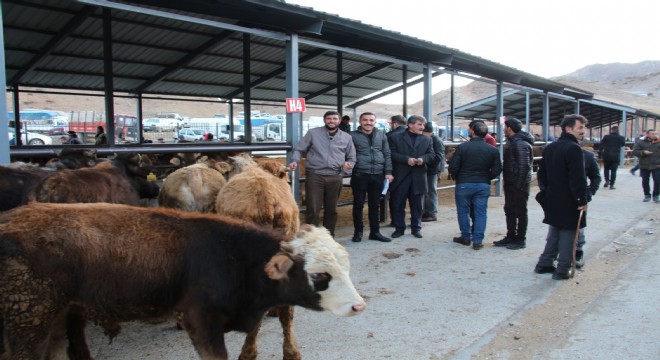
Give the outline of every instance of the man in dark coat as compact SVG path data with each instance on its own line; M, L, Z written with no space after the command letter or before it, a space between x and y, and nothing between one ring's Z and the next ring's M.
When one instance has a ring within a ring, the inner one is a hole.
M503 150L503 175L505 202L504 207L507 229L507 234L502 240L493 242L495 246L504 247L513 250L526 248L526 235L528 220L527 204L529 197L532 174L533 152L532 146L534 141L533 136L522 130L522 124L520 120L512 118L505 121L504 132L507 140Z
M609 186L611 190L615 189L614 185L616 180L616 173L621 160L621 150L625 145L625 138L618 133L618 126L613 126L610 131L609 135L604 136L600 143L600 149L603 161L604 169L604 187L606 188Z
M580 229L586 226L586 216L583 216L579 225L580 211L587 211L587 183L585 173L585 165L583 152L578 142L583 136L587 119L580 115L574 114L565 116L561 123L562 134L558 140L545 147L537 176L540 190L536 198L543 208L544 212L544 218L543 222L549 225L545 248L539 259L534 271L538 273L553 273L553 280L564 280L571 277L571 267L573 255L573 245L578 225ZM553 266L553 261L557 259L557 268Z
M432 161L435 156L431 139L422 135L426 121L423 116L411 115L407 122L407 131L393 135L390 139L390 144L393 167L393 174L394 178L391 188L393 223L396 230L391 236L396 239L404 234L405 226L405 212L406 200L408 200L411 216L411 225L412 235L418 238L422 238L421 229L421 220L423 200L427 189L427 171L426 164Z
M402 115L394 115L390 117L391 130L388 132L386 134L390 148L391 150L392 144L392 137L398 134L403 133L407 131L407 122L406 118ZM393 218L394 218L393 211L394 207L392 201L393 198L391 192L391 187L389 191L390 194L388 203L390 216L391 221L390 226L394 227Z
M449 172L456 181L455 198L457 215L461 236L452 240L457 243L468 246L472 244L474 250L482 250L487 220L487 205L490 194L490 181L500 175L502 168L499 151L485 142L485 137L488 132L488 127L482 122L478 122L468 129L471 140L458 146L449 165ZM474 210L474 218L472 226L470 222L470 209Z

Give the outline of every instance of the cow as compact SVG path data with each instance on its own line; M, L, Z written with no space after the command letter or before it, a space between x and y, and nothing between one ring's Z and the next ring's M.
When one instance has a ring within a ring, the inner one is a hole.
M251 221L257 224L271 228L282 233L287 240L292 239L300 227L299 210L288 183L288 172L284 164L275 159L261 158L255 163L244 166L241 172L231 178L218 194L216 205L216 211L220 214ZM293 329L294 307L286 306L274 309L273 313L278 315L283 331L283 351L285 359L300 359L301 357L294 335ZM240 356L240 360L256 359L257 355L256 339L259 331L259 324L247 337Z
M226 162L219 162L208 160L203 163L198 163L181 168L168 175L163 185L158 198L159 205L164 207L175 208L187 211L208 212L216 212L216 199L218 193L226 183L224 173L228 171Z
M44 179L36 188L36 201L43 202L66 203L84 203L101 202L118 203L139 206L141 198L154 198L158 196L159 188L153 181L148 181L147 176L151 170L140 166L140 156L136 154L119 154L112 160L102 161L92 168L84 168L73 170L64 170L53 173Z
M276 306L295 305L345 316L357 315L365 310L365 302L355 289L349 277L350 266L346 250L332 238L327 230L306 225L292 241L286 241L281 234L240 220L211 214L193 213L163 208L143 208L117 204L63 204L31 203L0 214L0 307L0 359L23 359L38 360L63 351L66 344L64 333L73 338L81 335L80 324L69 320L83 318L102 324L139 320L159 319L177 312L183 313L183 325L200 357L204 359L228 359L223 333L230 331L251 332L268 309ZM72 349L86 348L86 344L76 344L68 350L71 358L89 358L89 354L73 354Z
M28 203L35 200L35 191L39 184L47 177L52 174L57 170L66 169L74 169L84 167L90 167L95 165L96 152L92 150L80 149L63 149L56 158L50 159L43 168L36 164L19 162L12 163L7 166L0 166L0 211L5 211Z

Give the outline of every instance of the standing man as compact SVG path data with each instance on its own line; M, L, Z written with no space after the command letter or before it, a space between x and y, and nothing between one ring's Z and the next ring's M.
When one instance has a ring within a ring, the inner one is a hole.
M426 222L437 221L438 201L438 195L437 191L438 179L439 174L444 171L445 165L445 147L442 141L433 131L433 125L430 121L425 124L423 135L431 138L435 156L433 160L427 164L427 191L424 197L424 210L421 221Z
M648 203L651 199L651 191L649 185L651 176L653 179L653 189L652 194L654 203L660 203L660 140L659 142L657 131L653 129L649 129L646 133L646 137L635 144L633 151L633 155L638 157L640 174L642 178L642 185L645 197L643 201Z
M67 133L69 137L66 143L65 144L83 145L81 144L83 144L82 140L79 138L76 132L71 130L72 131L68 131Z
M449 171L456 182L455 197L458 221L461 233L461 237L454 237L453 242L468 246L472 244L474 250L479 250L483 248L483 241L486 227L487 215L487 204L490 193L490 181L498 176L502 170L502 166L498 150L485 142L485 137L488 132L488 127L482 122L478 122L468 129L471 138L469 142L463 143L457 147L456 151L449 165ZM473 228L470 222L470 207L474 210Z
M505 202L504 207L507 229L507 235L503 240L493 242L495 246L502 247L513 250L526 248L526 233L528 222L527 202L529 197L532 174L533 153L532 146L534 142L533 136L522 130L522 124L520 120L512 118L506 120L504 124L504 134L507 140L503 148L503 175Z
M553 273L552 278L556 280L565 280L571 277L571 267L573 255L573 245L576 234L576 228L584 228L586 224L586 213L579 224L580 212L587 210L587 183L585 173L585 164L583 152L579 144L579 140L583 137L587 120L584 116L574 114L565 116L561 123L562 134L558 140L547 145L543 152L543 156L537 176L540 190L536 198L543 208L544 212L544 218L543 222L549 225L545 248L539 259L534 271L539 274L548 273ZM557 267L552 266L557 259Z
M292 161L289 165L290 170L295 170L302 155L306 153L305 213L306 223L318 226L321 207L324 207L323 225L334 236L337 219L337 202L341 191L343 180L342 172L350 172L355 163L355 150L351 136L347 133L339 130L339 113L335 111L329 111L324 114L325 126L309 130L293 151L292 156Z
M392 138L395 134L399 134L404 133L407 129L407 122L405 118L401 115L394 115L390 117L389 122L391 127L390 131L386 133L390 148L392 148ZM393 211L393 205L392 200L391 189L389 189L390 195L388 202L390 217L390 226L394 227L393 218L394 218Z
M621 154L621 150L625 145L625 138L618 133L618 126L612 126L609 135L604 136L600 143L600 148L604 166L604 187L607 188L608 184L611 190L615 189L614 185L616 180L616 174L618 167L620 164Z
M393 134L390 139L393 166L394 180L391 187L393 222L395 230L391 237L397 238L403 235L406 227L405 220L406 199L410 207L411 219L411 227L412 235L418 238L422 238L421 229L421 218L424 195L427 191L426 164L432 161L435 156L431 139L422 135L426 121L423 116L411 115L407 122L407 131Z
M339 129L345 132L350 133L351 129L350 122L350 116L346 115L345 115L341 117L341 122L339 125Z
M357 242L361 241L363 233L363 209L366 195L368 199L368 214L370 230L368 239L384 242L392 241L379 232L379 203L385 180L389 182L393 181L391 154L386 135L382 130L375 128L376 116L370 112L365 112L359 116L359 128L351 133L356 153L356 161L351 178L351 184L353 195L353 213L354 233L352 241Z

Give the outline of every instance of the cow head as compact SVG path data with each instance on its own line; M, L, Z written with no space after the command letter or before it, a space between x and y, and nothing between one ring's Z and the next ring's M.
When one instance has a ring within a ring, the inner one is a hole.
M274 256L266 266L266 273L271 279L278 280L286 279L295 269L294 263L298 261L302 262L306 280L297 294L293 294L295 304L313 309L328 311L340 316L353 316L361 313L366 307L364 300L357 292L349 276L350 266L347 252L340 244L335 241L326 229L305 225L293 240L282 245L283 252ZM289 282L295 282L299 280L297 276ZM307 296L311 292L317 296Z

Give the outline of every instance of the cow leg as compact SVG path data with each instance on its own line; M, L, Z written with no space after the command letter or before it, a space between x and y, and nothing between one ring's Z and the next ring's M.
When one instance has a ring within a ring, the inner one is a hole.
M261 322L257 323L253 330L248 333L245 340L238 360L256 360L258 355L256 340L261 326Z
M203 360L227 360L228 356L224 339L224 330L222 327L224 320L217 316L212 312L201 306L192 306L191 310L184 312L182 317L183 321L182 325L187 332L197 352Z
M92 358L87 345L84 330L85 330L86 322L84 318L78 313L73 311L69 311L67 316L66 325L66 332L69 342L67 352L70 360L91 360Z
M283 343L283 360L301 360L301 355L295 337L293 330L294 308L293 306L286 306L284 307L279 307L278 310L279 319L282 327L284 340Z

